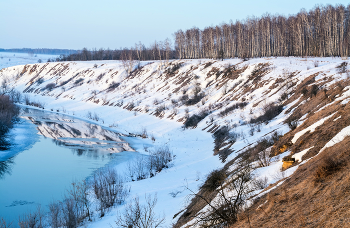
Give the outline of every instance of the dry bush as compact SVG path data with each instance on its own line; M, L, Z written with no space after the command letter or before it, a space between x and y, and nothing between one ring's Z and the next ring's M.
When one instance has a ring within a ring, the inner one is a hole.
M125 189L123 181L121 176L119 176L115 170L111 168L107 168L102 171L100 170L95 173L93 177L93 182L92 184L95 195L99 205L100 215L102 217L104 216L105 210L109 208L114 206L115 204L119 204L123 203L127 195L127 190Z
M39 85L42 84L44 82L44 78L40 78L35 82Z
M16 121L19 114L19 109L13 102L8 95L0 95L0 136L3 136L12 126L15 121Z
M92 112L88 111L86 118L87 116L87 118L95 121L99 121L100 119L99 115L96 113L93 114Z
M347 67L348 63L344 61L345 62L343 62L339 65L336 67L338 71L338 73L343 74L341 73L346 73L347 69Z
M148 138L148 134L147 129L143 127L140 134L141 136L141 138Z
M49 224L52 228L58 228L62 226L63 224L63 213L61 205L59 202L53 202L55 203L50 203L48 207L49 207L49 211L47 215L47 217Z
M7 222L5 219L1 218L0 219L0 228L11 228L13 223L14 222Z
M116 82L112 82L109 86L107 90L110 91L115 89L120 86L120 83Z
M306 96L308 94L308 90L305 86L301 91L301 93L304 95L302 96Z
M257 161L259 167L265 167L270 165L271 161L270 150L269 148L275 144L279 139L282 135L279 132L275 131L274 133L269 136L263 137L258 140L256 145L247 149L245 152L250 158L248 158L254 161Z
M157 148L155 151L151 151L150 154L148 164L150 172L151 177L152 176L154 170L156 173L161 171L162 169L170 167L168 165L173 159L173 154L167 146Z
M152 197L151 195L145 195L146 203L145 205L140 205L138 197L134 198L125 208L123 214L119 214L115 222L118 227L125 227L130 228L134 227L141 228L154 228L161 227L165 220L165 217L158 217L155 213L154 209L157 202L157 196Z
M179 70L182 66L182 63L173 63L171 64L166 68L165 73L169 75L171 75L175 74L175 72Z
M195 215L195 225L199 225L199 227L229 227L238 221L238 214L244 211L244 207L246 202L256 189L251 168L248 164L242 163L241 165L231 176L227 177L223 171L213 171L208 177L206 182L201 186L216 193L215 200L212 200L202 194L197 194L190 190L194 195L203 201L208 205L208 210L205 212L200 212Z
M312 96L316 96L319 89L317 85L313 84L310 89L310 94L311 98Z
M326 177L331 175L336 172L340 170L343 165L343 162L336 160L329 156L328 157L324 157L321 162L321 164L319 164L314 174L314 181L315 183L322 182Z
M221 111L220 110L219 116L223 117L228 115L229 114L233 111L239 108L242 109L247 105L248 105L248 102L239 102L230 106L228 106L228 107Z
M205 64L203 68L204 69L212 65L214 62L209 62L205 63Z
M165 105L164 104L159 106L158 106L155 111L155 115L158 116L160 115L167 109Z
M51 83L47 84L44 88L44 90L52 91L56 86L56 84L54 83Z
M214 145L214 151L219 151L220 149L224 144L227 140L230 143L235 143L238 137L238 134L234 133L230 133L230 128L227 126L223 126L216 131L215 131L213 135L215 147Z
M75 85L82 84L82 82L85 80L82 78L78 79L74 82Z
M225 170L221 169L219 170L214 170L209 173L204 183L202 184L201 189L211 192L214 191L223 184L227 176Z
M267 122L271 120L280 114L283 110L283 105L276 105L272 103L270 103L264 107L264 114L256 118L251 119L250 122L251 123Z
M182 95L179 99L179 100L182 104L186 104L187 100L188 102L189 96L186 94Z
M205 97L205 93L201 93L197 94L197 92L193 97L184 102L185 105L188 106L194 105L198 103L198 102L202 100L203 97ZM185 94L184 96L186 96Z
M105 74L106 73L101 73L96 79L96 81L100 81L103 77Z
M41 211L41 206L39 205L36 210L37 211L27 213L21 217L19 217L18 224L19 227L22 228L43 228L44 226L44 214L42 210Z
M132 161L129 161L127 165L127 173L128 175L131 179L131 181L137 181L145 179L149 176L148 163L148 159L143 156L138 156L137 158Z
M293 130L296 129L299 123L299 121L298 121L300 117L296 116L297 115L293 115L289 117L285 120L285 123L287 123L289 128L291 129L289 130Z
M210 112L205 110L202 110L200 113L192 115L193 116L188 117L184 123L184 124L183 128L187 128L191 127L193 128L197 127L198 123L202 120L207 116L211 113Z
M20 103L22 99L22 95L21 92L13 89L14 90L11 90L8 94L11 100L16 103Z

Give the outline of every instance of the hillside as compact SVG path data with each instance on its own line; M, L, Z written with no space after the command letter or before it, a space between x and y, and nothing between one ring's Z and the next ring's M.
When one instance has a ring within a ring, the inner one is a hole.
M14 88L26 95L26 104L91 120L126 134L147 132L147 139L138 137L126 139L135 150L147 154L147 148L166 145L170 148L175 156L172 166L152 178L130 183L132 194L158 193L157 213L165 212L166 224L178 223L175 226L192 226L197 220L190 220L207 205L197 197L193 197L189 208L188 195L199 191L210 201L215 199L215 191L209 192L199 187L212 169L223 168L228 179L235 175L235 170L242 161L248 160L253 168L254 180L260 180L261 190L255 190L247 200L252 207L237 217L238 227L270 227L283 224L287 227L296 226L329 226L338 227L348 223L349 197L345 193L349 191L349 159L350 111L350 75L347 69L348 61L337 58L309 58L280 57L276 58L259 58L246 61L235 59L221 61L209 60L178 60L167 62L142 62L128 71L127 64L117 61L73 62L61 62L24 65L1 69L0 76L10 88ZM89 224L90 228L113 223L118 207L106 216ZM288 169L281 171L283 157L296 160ZM216 136L223 132L223 137Z

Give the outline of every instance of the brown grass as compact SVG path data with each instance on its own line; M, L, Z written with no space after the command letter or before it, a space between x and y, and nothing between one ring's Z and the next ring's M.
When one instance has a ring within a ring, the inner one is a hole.
M350 167L349 163L350 159L350 152L348 149L350 145L350 137L346 137L341 143L336 144L332 147L326 149L322 153L305 164L298 168L298 170L279 187L258 199L249 210L249 223L246 215L233 227L350 227ZM322 178L322 181L318 181L315 185L315 178Z

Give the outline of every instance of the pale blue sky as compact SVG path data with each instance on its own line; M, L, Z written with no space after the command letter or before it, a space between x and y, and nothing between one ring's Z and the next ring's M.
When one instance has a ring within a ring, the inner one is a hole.
M195 26L201 29L207 26L220 24L226 22L245 19L249 16L255 16L259 17L265 13L286 15L298 13L302 7L309 11L317 4L341 4L346 5L350 2L343 0L262 0L183 0L131 0L127 1L111 0L98 0L94 1L84 0L0 0L0 48L57 48L80 49L84 47L91 48L112 48L129 47L140 41L147 46L155 40L163 40L168 37L173 38L172 34L179 29L187 29Z

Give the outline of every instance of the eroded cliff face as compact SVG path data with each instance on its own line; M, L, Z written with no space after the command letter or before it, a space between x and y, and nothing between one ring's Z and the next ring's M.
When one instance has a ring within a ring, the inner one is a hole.
M68 99L129 110L136 115L152 115L184 124L187 129L196 128L214 134L226 127L229 134L222 138L215 138L215 145L210 149L221 158L225 170L231 175L233 168L243 158L250 157L254 168L258 170L276 163L261 163L261 156L268 160L282 154L292 161L291 169L297 169L288 179L267 177L267 184L273 184L256 194L252 208L239 216L239 226L274 226L278 224L301 226L331 225L330 220L320 219L322 216L335 217L344 222L347 214L342 208L350 206L346 194L342 195L340 189L347 191L346 182L348 176L344 170L348 170L348 154L350 115L349 109L350 91L350 75L347 69L347 61L339 58L287 58L262 58L243 61L239 59L221 61L207 60L177 60L169 62L142 62L128 75L121 63L114 61L44 63L7 68L0 71L0 77L7 82L8 87L16 89L26 94L37 94L43 97L48 96L58 99ZM192 218L207 204L197 199L192 201L192 205L177 216L179 226L186 224L190 226ZM342 165L321 177L319 182L315 176L330 158ZM332 190L336 178L339 178L339 188ZM306 203L311 200L320 202L315 206ZM207 193L210 200L214 199L216 194ZM329 205L343 205L332 210ZM329 196L332 191L337 196L333 199ZM277 187L263 194L279 182ZM266 138L272 139L267 143L262 143ZM345 223L335 222L339 226ZM56 107L61 110L65 107Z

